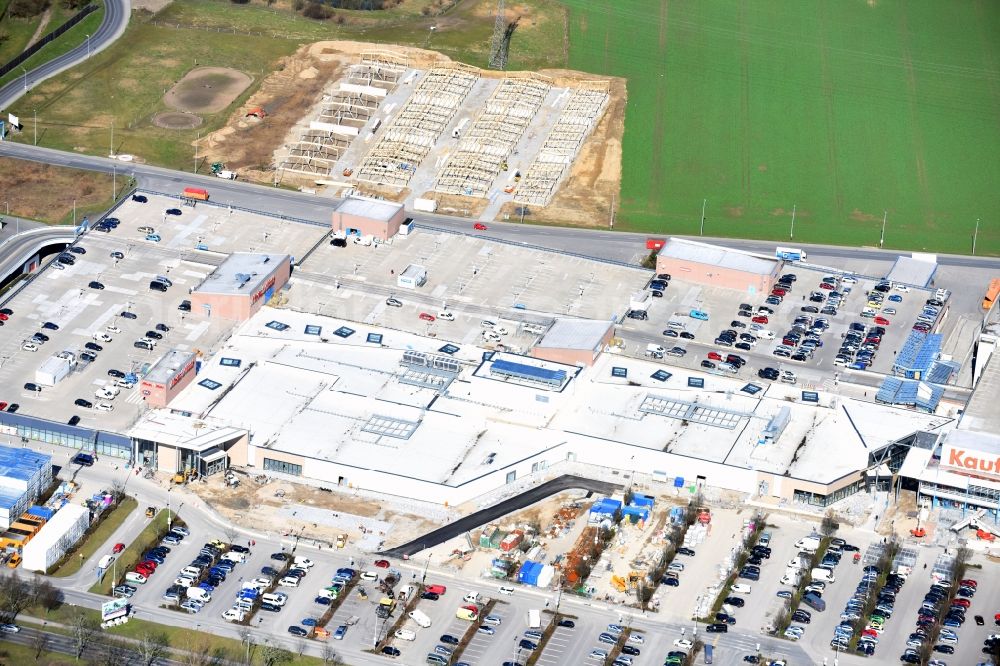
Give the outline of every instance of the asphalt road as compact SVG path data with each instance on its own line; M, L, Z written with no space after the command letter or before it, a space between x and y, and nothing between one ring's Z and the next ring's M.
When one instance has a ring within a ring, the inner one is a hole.
M83 61L106 48L118 38L126 29L130 16L131 9L129 0L105 0L105 10L102 22L96 31L91 34L88 47L87 39L79 46L29 71L23 76L15 79L0 89L0 110L17 112L16 101L35 85L47 79L51 78ZM21 109L21 117L25 115Z
M388 557L398 557L409 556L427 548L433 547L463 533L479 526L485 525L503 516L522 509L559 492L572 489L583 489L593 492L609 494L620 488L619 485L572 475L563 475L485 509L471 514L411 541L381 553Z
M184 186L196 185L209 189L213 202L236 205L327 225L338 200L260 185L177 171L154 166L120 162L103 157L88 156L18 143L0 142L0 155L64 166L110 173L115 169L119 174L135 177L142 188L167 193L180 193ZM540 226L513 222L493 222L481 235L511 242L576 253L597 258L635 263L647 253L645 242L649 234L590 229ZM812 263L821 263L846 258L891 261L901 253L891 250L795 244L808 251ZM417 224L466 233L472 233L472 220L441 215L414 212L410 214ZM938 255L939 265L1000 269L1000 258L953 255ZM730 247L766 254L773 254L777 242L703 237L698 240L723 243Z

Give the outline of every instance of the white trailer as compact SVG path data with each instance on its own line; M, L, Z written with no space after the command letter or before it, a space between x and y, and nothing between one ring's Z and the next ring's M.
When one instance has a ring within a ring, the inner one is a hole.
M45 361L36 369L35 378L35 383L44 386L54 386L73 371L77 364L76 355L72 352L68 351L64 351L49 358Z
M437 207L437 203L434 199L416 198L413 202L413 209L418 211L435 213Z

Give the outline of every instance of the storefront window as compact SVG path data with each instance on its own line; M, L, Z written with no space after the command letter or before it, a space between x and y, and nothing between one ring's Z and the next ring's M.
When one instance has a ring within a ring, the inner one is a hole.
M269 471L273 471L297 476L301 476L302 472L302 465L290 463L278 460L271 459L264 457L263 469Z

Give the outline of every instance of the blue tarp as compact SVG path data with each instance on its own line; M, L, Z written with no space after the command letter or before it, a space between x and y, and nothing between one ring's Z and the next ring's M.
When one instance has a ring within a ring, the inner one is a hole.
M613 515L622 508L622 502L618 500L613 500L609 498L601 498L594 503L590 510L590 513L595 514L600 514Z
M518 582L528 585L537 585L539 575L542 570L544 565L539 562L535 562L528 560L523 563L518 572L517 578Z
M674 480L674 487L677 488L681 488L685 485L683 477L676 477Z

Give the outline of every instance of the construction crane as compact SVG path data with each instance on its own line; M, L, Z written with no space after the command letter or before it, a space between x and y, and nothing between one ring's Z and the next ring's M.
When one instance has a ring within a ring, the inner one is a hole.
M499 70L505 70L507 64L511 39L519 21L520 16L508 23L505 16L505 7L504 0L498 0L491 43L489 68Z

